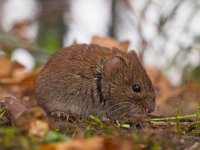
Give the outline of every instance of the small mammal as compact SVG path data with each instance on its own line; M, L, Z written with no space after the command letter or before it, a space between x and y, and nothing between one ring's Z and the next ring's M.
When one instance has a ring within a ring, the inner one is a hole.
M155 110L155 93L154 88L145 70L139 60L139 59L134 51L127 52L123 52L115 48L111 49L93 44L89 45L85 44L77 44L60 50L52 56L44 66L36 80L35 87L35 91L38 102L47 112L61 111L62 112L71 112L79 115L83 117L86 117L91 114L100 117L110 117L116 119L130 116L136 114L142 114L149 113Z

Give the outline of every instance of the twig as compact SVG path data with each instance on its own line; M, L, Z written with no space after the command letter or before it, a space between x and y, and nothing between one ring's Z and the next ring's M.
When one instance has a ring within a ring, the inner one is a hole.
M200 116L196 115L198 114L191 114L189 115L181 116L173 117L159 118L153 118L148 120L153 121L172 121L178 119L179 120L184 119L197 118L198 117L199 119Z

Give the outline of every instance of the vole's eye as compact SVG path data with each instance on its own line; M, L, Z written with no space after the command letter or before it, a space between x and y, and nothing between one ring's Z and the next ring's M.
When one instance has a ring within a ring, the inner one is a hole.
M135 92L140 92L141 91L141 87L137 84L135 84L132 86L132 90Z

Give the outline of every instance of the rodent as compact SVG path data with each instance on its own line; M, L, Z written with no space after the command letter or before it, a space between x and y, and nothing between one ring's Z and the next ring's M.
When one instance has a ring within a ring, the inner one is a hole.
M69 47L57 51L46 63L36 79L35 88L35 92L39 105L43 107L48 112L59 111L66 112L70 111L83 117L88 117L88 115L95 115L99 117L105 117L117 119L132 116L132 115L149 113L155 110L156 105L155 100L155 91L150 79L147 74L138 57L134 51L124 52L116 48L112 48L112 49L93 44L88 45L86 44L76 44Z

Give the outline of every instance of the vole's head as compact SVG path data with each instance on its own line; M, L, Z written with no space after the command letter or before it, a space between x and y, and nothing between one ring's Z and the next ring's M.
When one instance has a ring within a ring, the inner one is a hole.
M144 114L152 112L155 110L155 93L154 88L147 74L135 52L133 51L127 53L117 53L116 56L112 56L105 60L103 64L103 73L102 80L106 87L103 92L107 93L108 100L107 103L106 112L114 117L123 117L130 116L136 114Z

